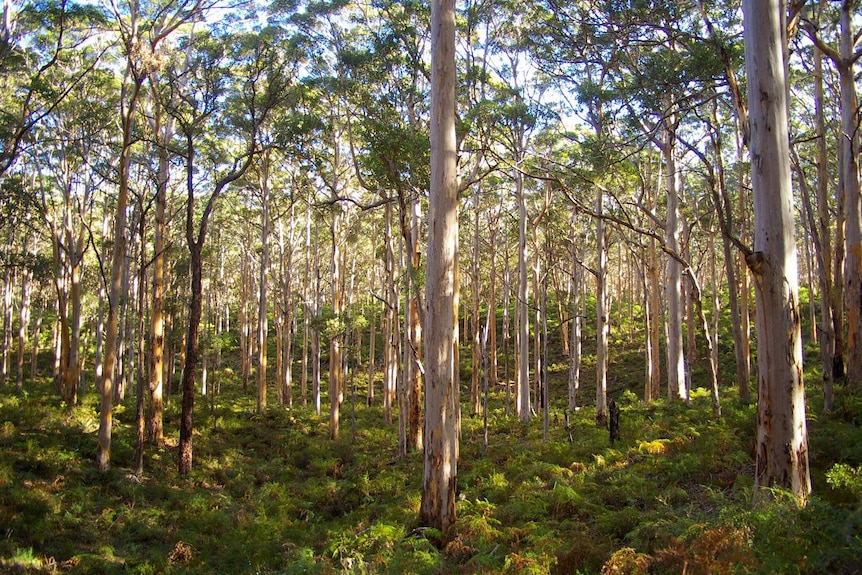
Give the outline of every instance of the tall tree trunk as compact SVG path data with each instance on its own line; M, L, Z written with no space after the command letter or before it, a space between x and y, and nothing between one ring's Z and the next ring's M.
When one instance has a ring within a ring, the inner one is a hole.
M321 365L321 333L319 327L313 327L311 344L312 352L312 390L313 402L316 414L320 416L321 410L321 375L320 371ZM318 318L321 308L321 281L320 258L318 242L315 242L313 248L313 282L312 303L313 317Z
M823 57L821 49L814 47L814 72L815 128L817 136L817 223L811 227L819 240L819 253L816 252L821 295L820 302L821 330L820 341L824 388L824 411L832 411L834 404L834 375L833 368L836 350L836 332L834 320L833 297L833 289L831 271L833 257L832 253L833 247L830 228L831 218L829 206L829 174L827 162L823 75Z
M667 312L667 346L668 393L671 399L685 399L686 391L683 346L682 311L682 292L681 263L671 257L668 263L666 286ZM661 149L666 168L667 198L667 213L665 227L667 248L673 253L680 254L679 205L679 173L676 166L676 114L671 114L665 121L665 139Z
M119 330L120 308L119 304L123 288L122 281L122 273L125 265L126 242L125 238L131 161L131 151L134 140L134 127L136 112L144 78L135 77L129 87L127 104L121 115L122 125L122 144L119 163L119 187L117 196L113 232L113 248L111 260L111 275L109 295L104 367L99 387L101 397L100 408L100 421L98 437L97 466L100 471L107 471L110 466L113 404L114 392L114 378L118 359L117 348ZM131 37L137 38L136 30Z
M480 368L480 334L479 325L480 313L479 309L480 299L480 265L479 261L480 253L479 207L480 188L477 184L474 188L473 198L474 210L473 218L474 228L473 247L472 251L473 261L471 282L472 288L471 335L471 416L479 416L480 408L480 388L479 384Z
M24 374L24 359L31 313L33 268L29 264L22 274L20 306L19 311L19 323L16 367L17 365L16 382L16 389L19 393L23 390ZM32 241L32 246L30 249L30 254L35 260L36 236L34 235Z
M189 247L190 251L191 297L189 306L184 365L182 380L182 402L178 464L178 471L181 476L186 476L192 470L193 450L193 420L196 372L199 359L199 338L203 304L202 291L202 267L201 246L190 237Z
M158 119L156 124L161 143L157 151L158 161L156 184L154 223L152 296L150 329L151 333L151 341L149 363L149 380L148 384L149 396L147 420L147 435L150 442L158 446L164 442L163 421L163 400L165 340L164 305L165 287L165 248L167 191L169 176L170 161L167 144L173 131L171 119L160 129Z
M145 405L144 396L146 373L144 364L146 355L144 331L145 327L145 292L143 288L145 284L145 276L147 264L144 240L146 231L145 225L146 221L143 205L143 196L141 196L139 207L139 218L138 227L140 239L140 248L138 260L138 278L139 286L136 305L136 318L138 323L139 333L137 340L136 391L136 413L135 422L136 434L135 457L135 476L139 478L143 473L144 446L146 439Z
M262 209L261 216L261 257L259 275L258 322L258 365L256 383L257 394L256 409L259 414L265 412L267 405L267 394L266 381L268 352L267 348L268 336L268 272L270 256L269 249L270 222L269 213L269 166L270 158L268 152L263 155L261 163L260 188Z
M457 325L458 307L457 253L458 249L457 151L455 123L455 0L432 0L431 161L431 173L426 292L426 409L424 467L420 523L439 529L445 541L450 539L455 522L455 504L458 452L458 376L457 361L458 329Z
M744 385L741 380L738 383L741 402L748 403L751 399L751 390L748 383L751 377L751 346L750 342L751 326L750 302L751 298L750 274L744 258L740 257L739 264L735 268L739 273L739 338L736 342L740 349L741 358L748 376ZM745 168L746 164L742 139L739 135L736 147L738 163L737 186L739 210L741 214L740 223L740 237L745 238L750 235L750 226L749 216L751 201L748 193L749 171ZM746 126L744 131L750 133L750 126Z
M523 177L519 171L515 175L516 193L518 204L518 223L519 227L518 246L518 288L516 302L518 328L516 332L516 359L517 369L515 401L516 405L516 412L521 421L529 421L531 417L530 386L529 375L529 326L527 258L527 221L526 202L523 183Z
M386 280L386 302L384 336L384 416L387 424L391 424L393 420L392 411L398 376L398 356L397 352L398 330L398 307L399 309L396 281L394 240L392 230L392 211L391 204L387 203L385 208Z
M329 389L330 411L330 439L338 439L339 431L340 407L343 400L343 385L344 377L342 356L344 340L344 332L339 328L337 332L331 335L330 344ZM332 238L331 279L331 289L333 312L336 318L340 320L344 311L343 263L342 250L342 238L343 216L341 209L337 206L333 214L331 229Z
M414 196L411 205L410 232L410 241L407 245L408 251L410 280L411 286L408 309L409 319L407 323L408 332L406 340L407 346L407 357L405 365L409 362L411 365L406 382L408 394L408 448L417 451L421 451L423 447L423 439L421 410L422 388L422 372L420 362L420 356L422 345L422 332L420 287L417 276L420 263L419 229L422 218L421 207L418 196Z
M568 387L568 409L572 411L577 410L577 397L580 385L581 351L581 300L580 296L582 287L583 273L581 262L583 248L579 245L581 241L575 231L575 217L573 213L571 224L572 230L571 243L572 247L571 258L572 265L571 270L571 290L572 294L571 309L571 326Z
M661 269L656 238L650 238L647 247L647 261L646 266L647 274L646 287L648 295L646 304L649 310L650 323L647 336L650 343L648 347L646 382L645 400L650 401L659 399L661 395L661 353L660 349L661 327L663 322L661 300ZM648 178L647 203L650 212L655 213L657 201L656 196L662 180L662 163L658 162L657 182L654 187Z
M857 0L842 0L840 16L840 50L841 62L838 67L841 98L841 145L843 152L841 156L844 189L845 245L844 279L845 285L845 301L847 312L847 378L853 385L862 385L862 195L860 191L859 158L859 128L858 105L854 63L857 38L851 21L856 12Z
M104 308L107 295L105 283L100 276L98 283L99 286L97 308L95 319L95 336L94 379L98 386L101 381L104 371L104 337L105 319ZM108 210L104 208L101 229L101 237L103 245L107 244L109 225L109 217ZM55 369L59 366L55 365Z
M747 259L755 278L757 306L759 393L757 415L755 491L758 498L768 498L770 486L791 489L801 502L806 501L811 489L808 462L808 445L805 415L797 260L795 240L788 126L788 95L784 5L776 0L743 0L745 56L748 85L748 100L751 122L751 156L755 222L755 251Z
M489 225L489 257L488 312L487 329L488 337L485 343L487 350L487 370L488 388L496 389L498 382L497 324L496 316L497 312L497 293L496 246L498 229L497 224L497 216L495 215ZM486 401L486 413L487 411L487 399Z
M300 380L300 402L304 408L307 404L308 370L310 347L310 330L312 315L312 307L310 295L311 285L311 190L309 195L305 213L304 257L303 286L303 343Z
M13 292L14 278L13 268L8 265L4 278L3 315L2 354L0 358L0 386L4 386L9 372L9 359L11 351L12 343Z
M293 323L292 303L293 275L293 245L295 220L294 213L294 205L290 206L290 218L288 236L285 242L283 226L279 221L280 258L282 290L282 308L281 313L282 317L281 352L281 370L279 374L279 385L283 402L290 408L293 404L293 375L292 371L293 355L292 327Z
M376 349L377 327L377 316L373 297L375 292L378 266L376 257L371 263L369 293L373 295L369 300L369 304L367 308L369 316L369 325L368 364L367 369L368 376L366 394L366 403L369 408L373 405L375 397L375 392L374 383L376 372ZM376 247L378 239L377 232L377 227L373 225L371 245Z
M602 216L604 195L600 186L596 186L596 203L595 208L598 215L596 219L596 243L597 255L596 278L596 318L597 322L596 333L597 342L596 363L596 424L603 427L607 425L608 410L607 395L608 350L609 325L608 308L607 262L608 256L607 237L604 227L604 221Z

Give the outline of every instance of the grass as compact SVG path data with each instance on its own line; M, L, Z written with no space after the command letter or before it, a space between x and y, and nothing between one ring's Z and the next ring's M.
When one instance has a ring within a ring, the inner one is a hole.
M491 393L488 448L483 447L481 418L471 418L464 409L455 537L444 547L435 546L438 534L417 524L422 472L421 454L397 459L397 429L384 424L382 407L357 402L353 437L349 396L342 414L342 440L329 441L326 415L317 416L310 408L273 406L263 415L254 414L254 401L226 371L214 411L202 403L196 414L194 470L188 479L176 475L177 399L166 412L168 447L146 450L144 477L131 476L134 436L132 398L118 408L114 429L112 470L100 475L95 469L97 401L91 392L73 409L61 405L48 382L32 385L21 396L4 389L0 403L0 571L12 573L190 573L261 574L410 573L629 574L642 573L862 573L862 428L862 401L841 388L835 412L820 414L815 396L810 396L811 461L815 495L805 509L780 492L770 504L752 507L754 407L738 403L732 389L723 388L723 419L712 419L708 392L696 388L690 406L660 401L645 406L634 394L639 376L621 366L639 364L631 357L618 365L612 390L622 408L622 440L611 445L606 430L596 428L590 406L571 415L572 442L563 426L564 365L554 371L552 385L555 397L549 441L543 440L541 417L526 425L505 415L502 388Z

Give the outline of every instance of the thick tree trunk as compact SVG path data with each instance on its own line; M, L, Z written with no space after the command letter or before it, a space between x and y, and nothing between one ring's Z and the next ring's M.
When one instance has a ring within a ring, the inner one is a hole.
M439 529L445 542L450 536L455 523L455 504L458 452L458 373L457 364L458 328L458 297L457 262L458 240L457 155L455 124L455 0L432 0L431 171L426 292L426 396L426 410L424 468L420 523Z
M803 379L798 276L790 164L785 46L786 27L783 4L775 0L743 0L745 53L751 126L751 156L755 222L755 252L747 258L756 280L759 394L757 416L755 492L758 498L769 498L768 488L780 487L792 490L801 502L806 501L811 489L808 462L808 450Z
M854 65L854 52L856 48L856 39L851 20L855 14L857 2L850 0L844 0L841 5L840 24L840 53L842 62L838 65L841 103L841 137L845 227L845 260L844 264L845 302L847 313L847 378L853 385L862 385L862 194L860 190L859 164L858 103Z

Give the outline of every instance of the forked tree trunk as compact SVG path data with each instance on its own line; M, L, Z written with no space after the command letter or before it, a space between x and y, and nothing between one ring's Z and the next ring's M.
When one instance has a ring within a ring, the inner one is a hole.
M451 537L456 518L455 507L459 423L457 346L458 342L458 286L457 273L458 232L457 151L455 123L455 0L433 0L431 6L432 70L431 93L431 174L426 291L425 345L426 371L426 411L423 485L419 522L439 530L445 542Z
M747 258L755 278L757 307L759 393L757 415L755 493L758 498L770 498L768 488L779 487L792 490L800 502L805 502L811 490L808 462L808 443L805 415L797 258L795 240L788 125L788 95L784 5L777 0L743 0L745 55L751 128L750 150L755 222L755 252Z

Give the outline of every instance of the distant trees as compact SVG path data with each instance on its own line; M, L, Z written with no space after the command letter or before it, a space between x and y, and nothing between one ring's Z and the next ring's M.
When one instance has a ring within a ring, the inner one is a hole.
M555 0L445 3L447 43L457 26L454 55L429 59L429 42L439 49L426 2L279 2L253 16L221 5L193 0L78 6L65 1L6 9L0 43L0 230L2 241L2 381L11 380L43 317L56 360L58 396L73 405L89 372L101 383L99 467L110 464L111 416L134 372L146 372L149 440L157 446L176 430L166 428L162 414L182 380L181 471L191 466L192 412L205 373L222 375L234 368L261 412L271 408L266 392L277 379L279 403L327 412L331 438L343 434L343 403L359 380L369 404L382 404L381 425L392 425L399 455L439 453L438 414L457 407L458 365L469 366L470 414L493 414L496 407L529 423L536 411L595 406L597 424L605 425L607 398L639 386L646 401L692 398L692 386L708 386L718 416L718 393L732 386L745 402L750 396L750 301L767 284L758 253L771 262L760 217L752 240L751 213L779 213L753 200L749 188L762 189L757 163L746 160L746 146L762 145L740 90L754 75L743 71L742 24L735 10L721 2L651 4L614 0L584 6ZM803 201L801 214L783 213L781 231L803 222L798 241L813 241L811 261L781 271L789 288L804 277L821 354L825 410L848 392L842 376L857 379L857 261L858 118L853 72L860 53L853 45L856 2L812 7L792 14L788 137ZM635 376L613 370L615 356L630 345L642 345L643 369ZM440 308L461 283L470 303L457 318ZM453 103L430 93L444 68ZM237 353L236 366L204 363L222 353ZM452 333L471 343L462 365ZM556 387L561 364L568 364L568 390ZM754 341L760 351L769 341L760 324ZM46 261L54 277L50 292L43 285ZM732 338L718 340L724 322L732 322ZM453 391L440 404L438 382ZM795 422L800 416L801 395L793 400Z

